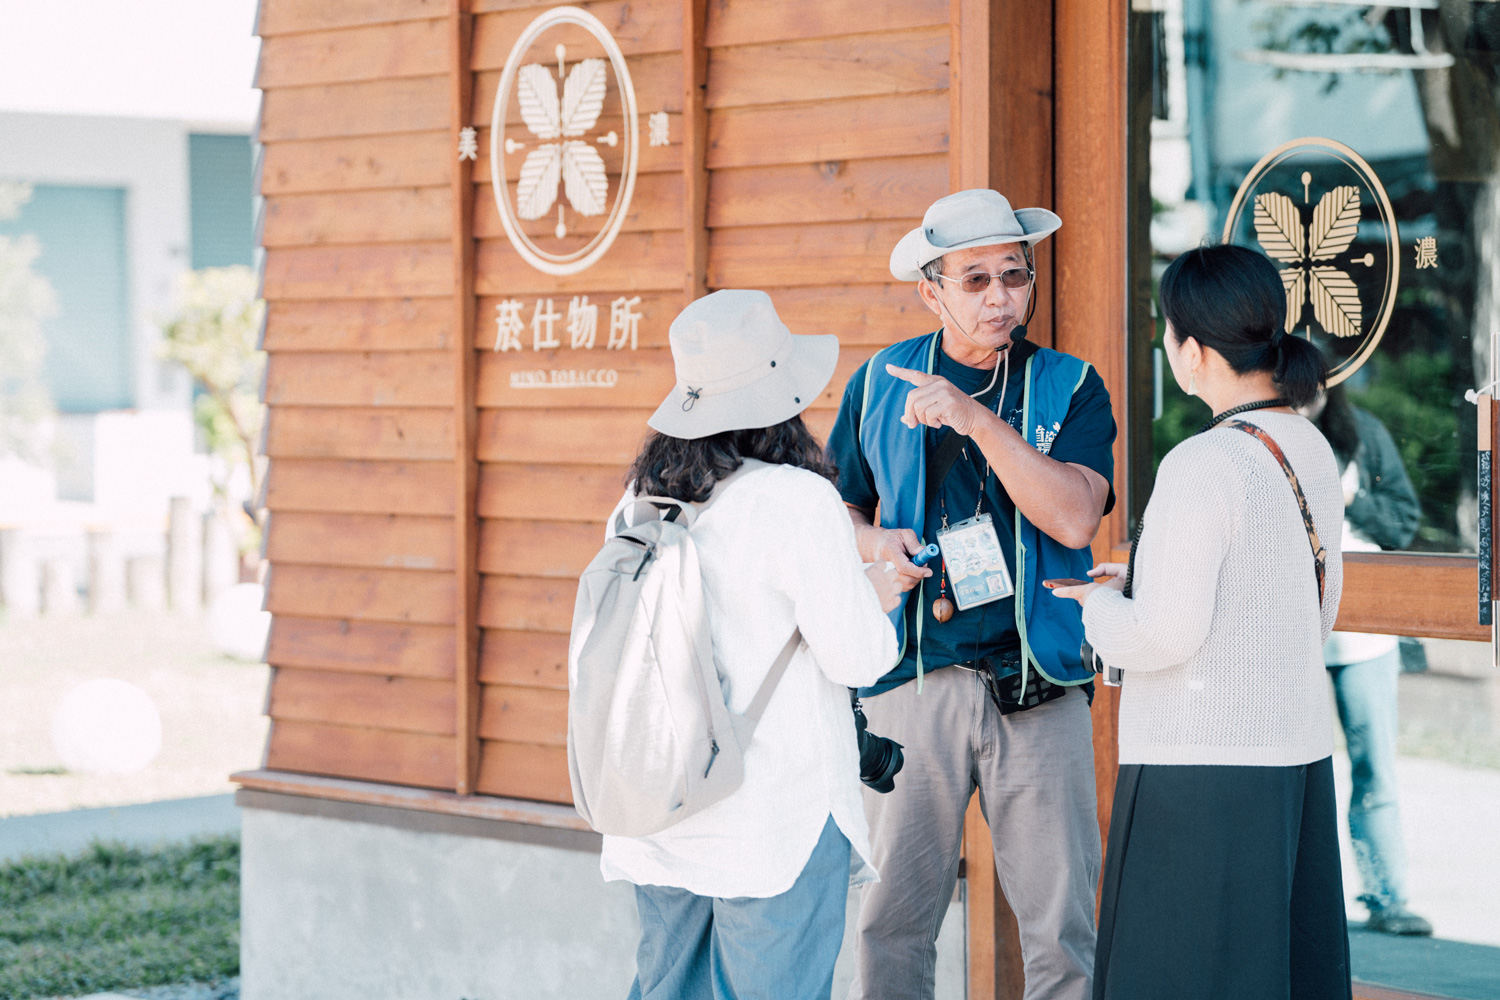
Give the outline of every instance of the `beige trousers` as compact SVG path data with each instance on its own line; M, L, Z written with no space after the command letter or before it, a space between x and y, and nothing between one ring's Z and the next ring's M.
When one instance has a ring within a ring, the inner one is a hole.
M1018 919L1028 1000L1084 1000L1090 996L1095 949L1095 897L1101 862L1089 707L1082 690L1029 710L1001 717L975 673L951 666L926 675L922 695L914 682L864 700L870 731L904 744L905 764L888 795L864 790L875 865L882 881L864 886L858 920L856 970L849 1000L930 1000L933 996L937 935L957 879L965 809L975 789L991 832L999 882Z

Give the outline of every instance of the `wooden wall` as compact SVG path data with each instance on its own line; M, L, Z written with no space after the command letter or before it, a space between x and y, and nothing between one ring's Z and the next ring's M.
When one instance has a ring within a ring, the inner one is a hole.
M649 413L673 384L666 328L690 295L721 287L766 288L794 333L838 333L845 347L837 376L808 418L825 434L848 374L878 347L932 326L912 287L888 280L889 249L951 185L950 0L826 0L814 5L739 0L582 3L610 29L631 67L642 130L638 184L621 234L601 261L575 277L553 278L527 265L506 240L489 183L489 125L499 74L516 36L549 2L477 0L458 11L451 0L263 0L260 15L265 272L269 482L271 728L267 768L565 803L566 647L577 576L596 549ZM580 293L603 308L619 296L640 296L639 349L610 359L620 378L614 389L517 391L509 381L513 370L584 366L565 349L494 352L498 302L552 297L559 309ZM479 130L479 162L456 164L455 131L465 121ZM670 145L645 144L646 114L668 111ZM465 470L478 461L472 500Z

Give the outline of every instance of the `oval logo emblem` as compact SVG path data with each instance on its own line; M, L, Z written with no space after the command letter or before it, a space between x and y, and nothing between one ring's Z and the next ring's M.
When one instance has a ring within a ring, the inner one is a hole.
M512 47L499 82L491 121L490 162L492 185L502 224L513 246L528 263L544 273L560 276L582 272L602 257L617 236L628 210L636 178L638 147L635 94L622 52L602 22L583 9L565 6L546 11L528 25Z
M1277 264L1287 296L1286 330L1312 339L1330 359L1329 386L1346 380L1370 358L1383 336L1395 302L1400 278L1399 232L1385 187L1368 163L1352 149L1334 140L1304 137L1287 143L1264 156L1245 177L1229 209L1222 240L1260 249Z

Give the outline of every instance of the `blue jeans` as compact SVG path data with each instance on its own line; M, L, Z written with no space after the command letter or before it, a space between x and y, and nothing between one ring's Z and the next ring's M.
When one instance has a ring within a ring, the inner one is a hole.
M636 894L642 932L638 953L638 973L629 1000L828 1000L844 930L851 846L830 816L815 850L790 890L768 898L718 898L701 896L679 888L637 885Z
M1355 859L1365 893L1360 899L1384 907L1404 904L1405 855L1394 766L1397 731L1397 680L1400 670L1399 648L1374 659L1342 666L1330 666L1339 717L1345 734L1351 765L1352 789L1348 818Z

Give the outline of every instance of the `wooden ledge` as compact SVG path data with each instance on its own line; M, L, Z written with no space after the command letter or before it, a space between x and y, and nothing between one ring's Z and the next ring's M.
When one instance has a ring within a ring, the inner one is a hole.
M230 779L248 790L365 805L379 806L470 818L585 832L593 831L572 807L557 804L479 795L465 796L443 791L261 769L234 773Z

